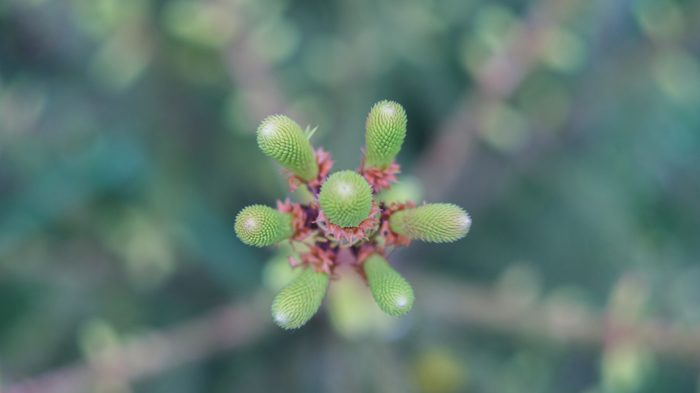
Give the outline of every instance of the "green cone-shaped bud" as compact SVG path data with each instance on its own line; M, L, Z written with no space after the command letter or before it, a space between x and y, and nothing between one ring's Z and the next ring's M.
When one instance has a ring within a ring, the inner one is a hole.
M291 119L285 116L279 115L270 116L263 120L257 131L257 141L259 146L264 153L269 156L304 180L311 180L315 179L318 173L318 165L314 155L313 148L299 125Z
M401 105L392 101L381 101L372 108L368 116L366 123L366 156L365 167L378 167L385 169L399 152L402 144L406 135L406 128L407 120L405 111Z
M434 204L429 204L396 212L390 216L390 227L393 232L414 239L424 240L423 241L440 243L445 242L452 242L466 236L471 226L471 219L465 210L456 205L445 203L438 203Z
M372 207L372 192L369 183L360 175L352 171L345 171L335 172L324 182L321 188L319 196L319 203L329 221L332 223L344 228L358 226L363 220L367 219Z
M243 243L253 246L262 247L267 246L286 239L293 235L294 231L292 223L294 216L290 214L283 213L267 206L259 205L253 205L245 208L236 216L235 229L237 235Z
M296 329L302 326L316 314L324 298L329 281L329 275L321 272L314 271L313 268L306 268L303 272L283 288L275 298L272 305L272 316L275 322L281 327L285 329Z
M410 311L414 300L414 294L410 285L397 271L390 267L387 261L378 254L374 254L364 261L363 266L372 295L382 311L393 316L402 316Z

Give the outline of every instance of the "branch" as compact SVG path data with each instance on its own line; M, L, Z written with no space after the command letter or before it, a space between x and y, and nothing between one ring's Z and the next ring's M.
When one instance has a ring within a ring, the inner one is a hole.
M113 385L117 386L127 384L184 364L203 360L217 353L256 342L266 335L272 326L268 310L270 300L263 296L265 307L258 307L259 302L253 301L245 302L218 309L199 319L194 320L165 331L151 333L127 342L121 346L109 350L87 363L81 362L66 366L38 377L12 386L1 391L5 393L76 393L94 390L95 386Z
M475 91L466 93L459 102L453 113L439 130L435 139L423 155L417 167L417 175L422 181L429 200L440 199L456 181L464 169L469 165L478 136L481 131L477 115L496 103L510 98L530 72L534 69L536 62L542 51L548 35L555 27L572 14L582 0L573 0L565 2L554 0L543 0L536 3L531 7L514 38L504 49L498 52L486 61L475 81L479 88Z
M304 123L303 117L293 111L273 71L272 66L257 50L253 35L254 26L253 21L249 16L245 6L230 1L220 0L212 0L225 3L227 8L238 15L243 15L244 24L239 35L221 50L221 56L236 90L242 95L249 112L249 119L256 128L259 121L272 114L284 114L294 118L300 123Z
M631 337L660 354L693 359L700 351L700 331L653 320L634 324L625 324L592 312L578 304L561 301L554 304L524 304L489 289L439 278L430 278L422 274L413 281L422 307L416 307L427 315L458 327L469 326L479 329L500 332L505 335L520 335L565 341L573 345L601 346L607 343L612 333L623 329L626 337ZM106 380L116 384L127 384L184 364L203 360L221 352L254 343L270 332L272 325L269 313L269 302L250 301L221 308L199 319L185 323L165 331L152 333L132 340L88 362L78 362L4 389L3 393L74 393L92 390L94 386ZM432 197L444 194L470 160L479 126L474 115L484 106L496 100L507 99L531 70L533 61L539 53L544 34L564 19L568 12L551 13L549 9L556 0L538 2L530 12L523 31L508 49L490 60L485 73L478 78L479 92L464 95L453 116L447 121L419 167L419 174ZM268 65L254 53L249 34L245 34L224 53L233 77L248 94L262 94L260 101L251 96L246 100L254 105L253 116L260 118L267 114L283 111L287 105Z
M622 339L647 347L661 355L694 361L700 352L700 330L658 320L648 320L635 323L615 318L608 313L598 314L578 303L564 300L538 302L526 300L517 294L510 294L444 277L422 274L409 276L418 296L416 310L421 313L420 318L427 317L459 328L470 327L480 331L496 332L508 337L517 336L564 342L573 346L602 348ZM133 340L98 357L99 361L79 362L7 388L3 393L77 393L89 391L97 385L103 386L107 383L125 385L187 363L201 361L221 352L252 344L262 339L270 332L273 325L269 313L270 296L259 295L252 300L216 310L201 318L166 331L153 333Z
M601 314L595 313L582 304L562 299L540 302L533 301L529 302L517 293L506 294L475 285L469 285L444 277L427 277L422 274L420 279L412 280L422 306L418 306L423 312L435 319L452 324L457 327L469 326L479 330L495 331L507 336L522 336L552 341L562 341L575 346L600 347L612 346L621 342L645 346L658 354L695 362L700 351L700 329L654 319L634 321L618 317L610 311Z

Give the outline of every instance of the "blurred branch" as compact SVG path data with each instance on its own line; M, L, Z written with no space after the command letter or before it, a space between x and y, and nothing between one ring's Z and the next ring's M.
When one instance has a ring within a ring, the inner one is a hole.
M443 277L427 277L422 274L420 279L412 280L418 293L417 300L422 303L421 311L438 320L460 326L471 326L480 330L488 330L511 336L524 336L549 340L556 340L579 346L602 346L619 341L632 342L642 346L646 346L658 354L694 361L700 353L700 329L667 322L660 320L648 320L635 323L616 316L607 311L602 315L592 311L584 305L570 300L560 299L550 299L542 302L528 301L517 293L504 293L474 285L469 285Z
M227 67L228 72L237 89L243 96L244 101L250 112L249 119L256 126L264 118L272 114L286 114L298 119L298 123L304 123L297 113L292 113L287 99L279 84L269 63L257 50L253 34L253 21L246 17L247 21L243 24L240 34L227 46L223 48L221 54ZM244 6L235 2L225 2L231 11L241 15L247 14Z
M647 346L658 354L686 359L695 359L700 350L700 329L686 327L657 320L650 320L637 323L626 322L593 312L582 304L563 299L551 299L540 302L515 293L507 293L442 277L419 274L410 279L418 294L416 311L434 320L460 327L466 326L510 336L519 336L558 341L577 346L601 347L616 339L632 340L639 345ZM203 360L223 351L241 347L263 339L273 327L268 311L270 299L266 296L257 296L251 301L222 308L203 317L162 332L155 332L132 340L86 363L77 363L7 388L3 393L80 393L105 384L127 384L184 364Z
M289 106L286 99L277 82L269 64L262 58L255 48L250 31L246 31L227 48L223 54L230 75L236 86L244 96L245 103L251 111L250 118L256 124L265 117L271 114L282 113L289 114Z
M552 305L535 304L513 296L475 285L468 285L443 277L422 277L417 285L418 299L423 305L423 311L431 317L456 325L464 325L497 332L508 335L536 336L551 339L557 339L574 344L597 345L602 343L605 329L602 319L582 306L573 302L560 301Z
M579 4L580 0L559 1L555 0L543 0L535 3L526 15L518 32L509 44L486 61L479 74L474 77L478 87L476 91L466 93L457 105L455 110L438 132L436 137L421 159L416 172L423 183L430 200L440 199L455 182L469 163L480 132L480 127L477 114L495 103L506 100L515 92L522 82L533 69L543 49L547 35L572 13Z
M262 297L266 307L258 307L257 299L221 308L199 319L187 322L166 331L155 332L133 339L118 347L109 349L87 363L81 362L61 368L38 377L3 389L3 393L74 393L92 391L98 386L120 386L164 371L180 365L205 359L217 353L246 345L258 341L269 332L272 323L267 310L268 298Z

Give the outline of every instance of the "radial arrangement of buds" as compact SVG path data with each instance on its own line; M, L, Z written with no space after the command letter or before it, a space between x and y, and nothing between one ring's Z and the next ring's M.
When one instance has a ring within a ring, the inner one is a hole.
M257 142L262 151L282 165L292 192L299 186L307 187L316 201L305 204L278 201L276 208L260 205L247 206L236 216L235 229L241 241L248 245L263 247L290 240L295 249L301 249L298 259L289 257L290 265L304 270L280 291L272 303L272 318L284 329L297 329L310 320L320 307L331 279L335 279L334 271L342 263L351 264L366 282L379 308L387 314L399 317L409 312L415 298L409 283L389 265L385 255L396 247L409 245L412 240L440 243L456 241L467 235L471 225L471 218L461 207L446 203L425 203L417 207L412 201L388 204L376 198L379 192L391 188L401 170L395 159L405 139L407 120L403 106L391 101L381 101L371 109L366 122L366 142L360 167L354 171L344 170L330 174L334 162L329 153L320 148L314 150L309 140L315 129L303 131L297 123L285 116L275 115L263 120L257 131Z

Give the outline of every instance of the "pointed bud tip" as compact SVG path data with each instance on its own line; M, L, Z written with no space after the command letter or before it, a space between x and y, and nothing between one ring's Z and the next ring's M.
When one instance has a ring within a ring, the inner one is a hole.
M289 330L297 328L301 326L296 326L292 324L290 324L290 320L289 316L285 313L281 311L277 310L273 310L272 312L272 316L275 323L279 326L285 329Z
M463 234L462 237L466 236L471 226L472 222L471 218L467 212L462 210L463 214L458 217L457 221L460 232L464 232L464 236Z

